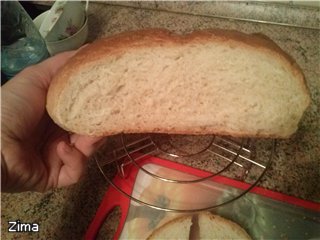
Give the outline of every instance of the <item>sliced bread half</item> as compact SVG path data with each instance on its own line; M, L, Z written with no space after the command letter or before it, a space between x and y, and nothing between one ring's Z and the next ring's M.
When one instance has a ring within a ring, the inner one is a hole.
M248 240L251 239L250 237L245 230L236 223L227 219L224 218L217 215L214 215L208 212L204 212L206 213L201 213L198 218L200 229L199 239L226 239L231 240L244 239Z
M148 240L163 239L172 239L191 240L195 239L206 240L220 240L224 239L233 240L239 239L246 240L251 240L251 238L244 229L234 222L224 218L217 215L214 215L209 212L202 212L197 215L180 217L172 220L163 225L157 229L147 238ZM192 228L194 232L191 235ZM192 225L197 225L196 227Z
M264 36L256 34L250 35L235 31L219 30L203 30L184 35L178 35L166 30L156 30L152 29L124 33L96 41L78 52L59 72L54 78L50 86L47 97L47 110L52 119L63 128L69 131L85 135L101 136L122 133L139 133L212 134L239 136L284 138L288 137L296 131L300 120L310 101L309 95L302 72L295 62L271 40Z

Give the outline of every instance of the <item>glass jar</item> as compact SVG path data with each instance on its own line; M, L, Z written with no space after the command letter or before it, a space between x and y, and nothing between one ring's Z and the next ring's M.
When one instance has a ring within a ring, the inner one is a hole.
M37 63L49 57L45 41L41 36L30 17L18 1L2 1L1 6L1 45L1 72L9 79L26 67Z

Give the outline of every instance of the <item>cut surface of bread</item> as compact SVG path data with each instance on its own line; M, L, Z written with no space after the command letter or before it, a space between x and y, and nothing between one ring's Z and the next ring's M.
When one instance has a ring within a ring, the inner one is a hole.
M199 214L198 220L199 222L198 223L200 227L200 234L199 239L230 239L228 240L235 239L233 240L240 239L251 239L250 237L243 228L242 228L237 224L231 221L216 215L207 212L205 213Z
M192 221L195 216L186 216L174 219L168 222L157 229L148 237L148 240L155 239L180 239L189 240L198 239L202 240L227 239L229 240L234 239L234 240L239 239L251 240L251 238L244 229L234 222L209 212L203 212L198 214L196 218L198 223ZM197 225L197 229L196 233L191 236L190 231L192 227L192 223Z
M190 229L192 222L192 216L183 216L185 217L178 218L171 221L170 221L154 231L147 239L150 240L161 239L166 240L164 239L169 239L182 240L189 239Z
M52 119L63 128L69 131L85 135L102 136L123 133L217 134L244 137L264 137L287 138L296 131L300 120L310 101L309 93L304 81L304 77L300 69L288 55L269 39L261 35L250 35L234 31L220 30L204 30L185 35L177 35L165 30L157 30L153 29L124 33L96 41L78 52L57 74L50 85L47 97L47 110Z

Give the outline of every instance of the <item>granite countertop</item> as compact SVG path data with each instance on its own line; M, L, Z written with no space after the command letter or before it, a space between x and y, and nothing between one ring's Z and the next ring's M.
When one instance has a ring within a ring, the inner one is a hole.
M109 3L91 3L89 9L89 41L123 31L153 27L164 28L180 33L190 32L195 29L217 28L234 29L249 33L260 32L268 36L293 57L301 67L305 75L307 84L310 90L312 102L301 122L298 132L290 139L277 141L276 152L271 167L266 174L260 185L266 188L307 200L320 202L320 110L320 52L319 9L299 8L277 5L249 4L245 2L241 3L220 3L225 5L224 7L216 3L205 2L201 3L186 2L182 3L169 2L123 3L113 2ZM44 193L29 192L13 194L2 194L1 201L2 239L81 239L93 218L102 198L108 187L107 183L97 167L95 161L90 161L88 171L85 177L76 185L61 189L57 189ZM19 220L25 223L39 223L39 233L8 233L8 221L14 221ZM119 210L108 217L104 226L104 238L108 240L112 237L118 222ZM263 23L255 21L247 21L243 19L258 19L260 15L265 22L274 21L282 24ZM227 12L226 5L231 6ZM226 18L234 16L233 20Z

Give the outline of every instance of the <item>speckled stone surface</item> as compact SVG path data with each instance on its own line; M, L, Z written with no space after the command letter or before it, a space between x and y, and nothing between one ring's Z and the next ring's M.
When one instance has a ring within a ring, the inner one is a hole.
M194 15L213 16L220 18L230 17L239 20L259 21L260 23L267 22L272 22L285 25L287 24L312 28L319 28L320 22L320 17L319 13L320 3L313 5L318 7L302 6L293 1L289 2L282 1L272 3L263 1L191 1L177 1L173 2L167 1L123 1L114 3L113 1L105 3L111 4L128 6L168 11L180 13L185 13Z
M311 93L312 103L301 121L300 127L296 134L290 139L277 141L276 153L272 165L260 185L267 188L307 200L320 201L320 115L319 111L320 101L320 31L318 30L239 21L231 21L223 19L186 14L172 13L167 11L147 10L122 6L117 6L98 3L92 3L89 9L89 41L124 31L151 27L164 28L180 33L189 32L195 29L215 28L234 29L249 33L260 32L268 36L293 57L301 67L306 77L306 81ZM67 188L53 190L43 194L39 193L2 194L1 201L2 239L81 239L84 234L96 211L108 186L104 178L97 168L95 162L91 161L89 167L87 175L77 184ZM8 221L17 220L28 223L35 222L39 224L40 228L38 233L7 233ZM108 219L104 226L101 239L111 239L115 229L119 211ZM296 14L310 14L308 26L319 26L319 13L317 17L308 11L301 10ZM191 4L191 8L184 6L183 11L202 9L209 9L209 3L197 4ZM173 9L181 8L173 3L164 3Z

